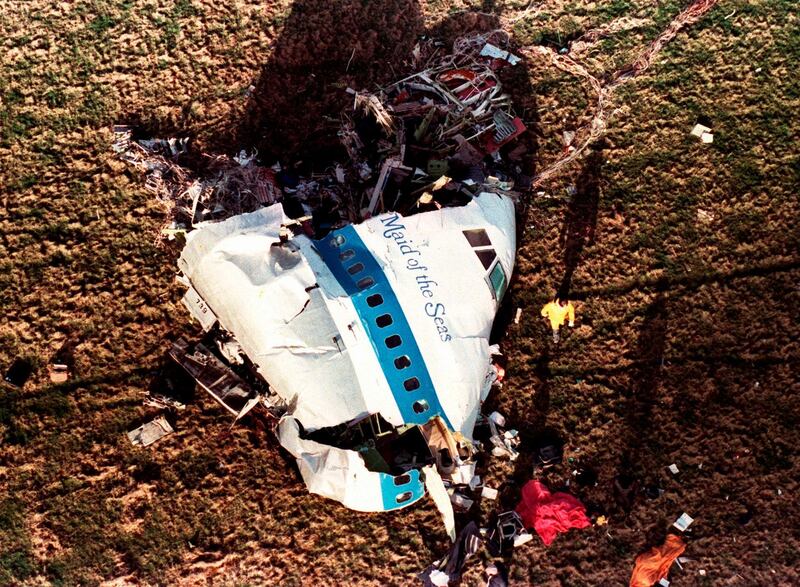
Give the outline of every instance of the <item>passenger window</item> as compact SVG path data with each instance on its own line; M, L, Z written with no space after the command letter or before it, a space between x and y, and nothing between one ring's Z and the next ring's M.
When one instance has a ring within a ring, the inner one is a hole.
M402 338L398 335L393 335L386 338L385 341L386 346L391 349L400 346L402 343Z
M420 382L415 376L404 381L404 388L408 391L414 391L420 387Z
M367 289L368 288L375 284L374 280L370 277L364 277L356 283L356 286L361 290Z
M369 307L377 307L383 303L383 297L379 294L371 294L366 300Z
M391 315L387 314L380 315L376 319L376 323L378 327L383 328L392 324L393 322Z
M489 269L496 257L495 251L492 249L486 249L482 250L476 250L475 252L485 269Z
M339 257L340 261L344 262L354 257L356 252L352 249L348 249L344 251L339 255Z
M394 359L394 364L396 369L400 370L405 369L411 366L411 362L408 356L403 355Z
M358 262L349 267L347 270L350 275L355 275L360 272L364 269L364 265L362 263Z
M395 486L401 486L407 484L411 481L411 478L409 474L403 474L398 476L394 477L393 481Z
M503 268L499 260L494 266L489 273L488 278L495 299L499 301L502 297L505 291L507 284L507 279Z
M396 502L399 504L405 503L411 499L413 495L411 491L407 491L400 494L396 497Z
M471 230L466 230L462 232L472 247L491 246L491 242L488 235L484 229L475 229Z
M412 407L415 413L420 414L425 412L429 410L429 405L427 401L423 400L419 400L414 403Z

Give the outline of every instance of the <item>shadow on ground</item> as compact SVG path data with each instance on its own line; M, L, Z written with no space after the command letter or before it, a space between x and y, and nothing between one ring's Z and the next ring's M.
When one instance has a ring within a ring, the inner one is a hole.
M569 299L571 291L571 284L573 276L580 263L585 248L594 243L597 223L598 209L600 197L600 183L603 161L603 151L598 149L592 151L588 156L577 179L575 186L576 191L567 209L559 241L564 250L563 257L565 272L558 290L558 299Z

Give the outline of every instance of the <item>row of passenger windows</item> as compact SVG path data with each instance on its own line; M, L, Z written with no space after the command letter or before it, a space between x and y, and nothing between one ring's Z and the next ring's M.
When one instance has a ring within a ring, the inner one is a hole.
M361 290L367 289L368 288L375 284L374 278L367 276L360 279L356 282L356 287ZM352 276L356 276L364 270L364 266L362 262L357 262L347 268L347 272ZM331 239L330 244L335 247L340 248L346 243L346 238L342 235L336 235ZM355 253L354 249L346 249L339 254L340 261L344 262L354 257Z
M388 312L375 317L375 322L379 329L385 328L394 323L393 317ZM403 344L402 338L397 333L384 338L384 343L388 349L395 349ZM399 371L409 368L412 364L410 358L406 355L400 355L394 359L394 366ZM411 392L419 389L421 384L418 378L413 376L403 381L404 390ZM382 294L375 293L366 298L367 305L371 308L381 307L384 301ZM426 400L418 400L413 403L412 408L415 413L422 414L431 408ZM355 277L365 269L364 264L358 261L346 268L349 275ZM355 257L355 251L351 249L346 249L339 254L340 261L344 263ZM374 280L368 276L356 282L356 286L362 290L367 288L374 284ZM343 235L336 235L330 240L333 246L340 248L345 244L346 240Z

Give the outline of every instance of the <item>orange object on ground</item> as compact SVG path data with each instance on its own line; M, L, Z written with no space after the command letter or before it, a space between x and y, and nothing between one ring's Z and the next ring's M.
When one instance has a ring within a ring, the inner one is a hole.
M686 547L681 537L674 534L668 534L665 541L661 546L655 547L637 557L630 582L630 587L650 587L668 575L669 569L675 559L683 553Z

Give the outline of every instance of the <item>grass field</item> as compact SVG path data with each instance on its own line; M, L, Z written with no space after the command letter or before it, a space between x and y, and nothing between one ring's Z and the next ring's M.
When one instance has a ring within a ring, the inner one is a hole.
M25 356L37 367L24 389L0 388L0 585L261 585L405 585L448 547L437 513L429 501L396 514L365 515L307 493L294 465L258 419L234 427L221 409L204 397L178 415L177 431L151 449L132 448L124 433L153 415L140 401L163 358L164 341L195 332L179 302L183 290L174 280L177 249L155 244L164 215L139 178L113 156L111 124L129 122L159 136L191 136L198 149L230 153L257 144L263 154L296 154L324 144L346 99L346 85L369 87L400 75L417 33L448 33L502 22L520 45L561 46L590 29L626 16L644 19L640 27L602 40L588 60L596 75L627 64L686 4L675 0L549 1L537 15L511 22L528 4L522 1L304 0L212 2L205 0L4 0L0 10L0 366ZM799 583L800 369L798 187L800 183L800 24L794 0L722 0L702 21L676 36L647 72L617 93L608 133L584 158L532 195L507 306L524 311L519 325L510 324L501 345L507 357L507 382L490 400L524 436L519 462L489 461L481 477L502 491L503 505L514 506L522 483L531 477L531 443L546 429L567 441L566 456L596 467L600 483L571 491L610 514L610 525L563 534L547 549L536 539L513 554L512 581L534 585L626 585L636 554L657 542L683 510L695 517L686 555L695 560L673 575L673 585L795 585ZM534 164L541 169L560 155L562 131L585 122L591 98L574 78L531 60L514 72L514 102L531 130ZM537 311L566 279L578 301L577 327L555 348ZM611 482L621 471L666 490L660 499L638 499L628 514L614 507ZM50 384L44 366L66 340L75 343L75 376L65 384ZM713 121L714 143L706 146L688 134L699 115ZM571 477L568 462L543 477L557 488ZM483 565L473 561L464 582L479 585ZM498 505L486 501L479 505L483 521ZM665 469L674 462L682 472L675 478Z

